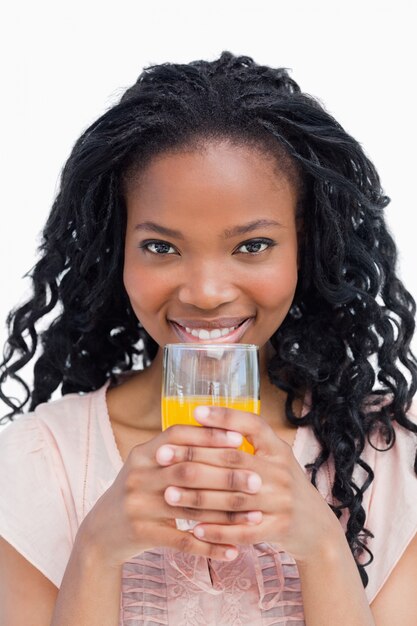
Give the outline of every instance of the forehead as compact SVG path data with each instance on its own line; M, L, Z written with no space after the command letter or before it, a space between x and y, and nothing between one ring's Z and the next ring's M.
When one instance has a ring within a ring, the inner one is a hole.
M199 218L212 215L224 219L233 215L237 212L250 218L264 212L269 213L276 211L294 214L297 197L296 189L286 174L280 170L279 162L269 154L256 147L236 145L226 141L212 141L192 148L164 153L152 159L146 167L128 184L125 196L129 217L158 218L164 219L168 217L180 219L187 215Z

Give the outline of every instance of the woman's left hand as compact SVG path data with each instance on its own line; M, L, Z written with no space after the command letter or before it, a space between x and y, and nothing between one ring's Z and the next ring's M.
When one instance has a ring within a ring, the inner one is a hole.
M194 416L202 426L220 428L241 433L251 442L255 449L254 455L235 449L194 448L190 451L187 447L170 445L174 452L174 458L169 462L160 462L163 466L190 462L223 468L225 475L221 483L230 485L229 490L198 489L178 484L165 490L166 503L178 508L177 518L198 519L198 509L227 511L230 518L230 524L199 523L193 530L194 535L203 541L237 545L265 542L276 544L278 548L287 552L298 562L307 562L320 556L323 547L333 535L340 537L342 527L323 498L311 483L296 459L290 446L278 437L263 418L255 414L219 407L198 407ZM240 490L235 487L242 484L242 473L247 481L249 471L255 476L253 489ZM253 523L242 523L242 512L253 512ZM170 498L174 490L181 495L179 501L175 502Z

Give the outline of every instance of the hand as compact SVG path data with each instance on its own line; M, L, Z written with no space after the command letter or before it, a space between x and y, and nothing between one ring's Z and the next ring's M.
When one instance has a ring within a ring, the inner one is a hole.
M194 463L166 466L161 451L168 448L188 450L201 450L224 453L241 443L243 437L237 433L229 433L223 429L175 425L143 444L135 446L131 451L124 465L112 485L99 499L84 520L79 529L80 542L95 548L106 563L117 567L134 556L150 548L168 546L177 550L220 560L230 560L238 555L237 551L228 556L226 551L235 548L222 540L221 545L200 541L191 533L178 530L175 523L178 511L167 503L164 498L167 488L181 478L186 481L190 476L190 469L195 467ZM223 524L229 521L229 513L218 510L208 511L200 508L197 513L204 519L216 524ZM210 480L217 473L224 473L223 469L211 468ZM236 521L242 522L247 518L243 512L236 515ZM209 489L209 480L201 485ZM244 489L243 483L239 488Z
M203 426L237 431L245 435L255 448L255 454L251 455L238 450L221 450L212 448L170 445L169 449L173 452L173 460L164 462L178 467L172 475L174 480L165 492L165 499L174 509L173 517L204 520L193 529L194 535L209 543L233 545L266 542L277 544L279 548L289 553L297 562L306 562L319 556L324 545L334 537L340 539L341 526L323 498L311 483L296 459L290 446L278 437L261 416L220 407L197 407L195 417ZM225 522L216 522L206 515L208 511L212 514L217 510L227 517ZM253 475L253 490L248 487L248 476ZM159 452L158 458L168 449L164 446ZM174 501L171 496L176 493L180 500ZM250 512L250 519L243 517Z

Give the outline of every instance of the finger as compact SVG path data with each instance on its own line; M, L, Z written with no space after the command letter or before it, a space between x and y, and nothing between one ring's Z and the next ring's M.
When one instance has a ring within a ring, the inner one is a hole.
M225 511L248 511L256 509L260 509L260 499L255 496L236 491L232 492L196 489L179 489L178 487L170 486L164 492L164 498L167 503L173 506L180 507L189 507L194 509ZM176 518L179 515L175 514Z
M163 444L186 445L210 447L237 447L243 443L243 436L239 433L229 434L224 429L214 428L203 428L199 426L177 424L168 428L157 436L146 443L134 445L129 454L129 462L134 466L150 466L154 465L156 453L159 447ZM167 463L160 457L159 463L163 465ZM146 448L146 454L143 453Z
M277 436L267 422L260 416L252 413L234 410L226 407L210 406L198 406L194 411L194 416L197 421L206 427L215 428L223 428L227 430L241 432L255 448L256 453L266 454L275 454L286 444Z
M237 447L242 444L243 438L240 433L227 432L224 428L204 428L188 425L176 424L166 429L162 434L162 438L166 439L166 443L180 445L190 445L208 447Z
M175 528L175 519L189 519L197 522L201 522L217 524L256 524L263 520L261 511L235 511L198 509L185 506L174 506L168 503L163 494L157 496L153 496L148 502L147 511L147 518L150 523L159 523L163 520L171 523ZM143 508L138 501L138 509Z
M240 491L252 494L258 493L262 486L262 480L259 474L250 470L218 467L194 462L183 462L166 467L161 468L155 478L161 489L169 485L188 488L192 486L195 490L208 489L215 489L219 491ZM158 484L153 485L158 489Z
M201 540L215 544L249 545L258 543L261 541L259 528L257 526L241 525L233 525L199 524L192 529L192 531L195 537Z
M148 520L154 523L163 520L169 520L175 523L175 519L190 519L199 522L203 522L217 524L259 524L263 516L261 511L243 510L244 511L232 510L226 510L195 508L187 506L184 501L177 506L171 503L170 497L165 498L165 493L151 496L146 507L148 512L147 516ZM143 509L143 505L138 500L137 509Z
M262 522L263 516L262 511L237 511L215 510L200 509L184 506L172 506L166 505L169 510L167 514L168 519L185 519L212 524L241 524L256 525Z
M156 459L159 464L164 466L185 461L190 461L223 467L236 467L249 468L253 465L255 460L253 456L234 448L208 448L192 446L162 445L156 452ZM228 434L231 431L224 431Z
M185 552L217 560L231 561L237 557L239 552L235 544L226 544L218 545L200 540L194 536L192 532L185 532L166 527L161 528L159 545L170 547L181 552Z
M262 521L263 515L261 511L236 511L199 509L186 506L172 506L166 502L168 501L163 499L163 507L159 506L157 511L155 506L155 514L151 517L155 520L160 520L165 518L170 520L181 519L187 519L199 522L214 524L247 524L251 525L258 524Z

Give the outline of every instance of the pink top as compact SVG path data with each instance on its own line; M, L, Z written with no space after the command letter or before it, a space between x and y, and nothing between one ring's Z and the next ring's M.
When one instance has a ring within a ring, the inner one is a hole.
M34 413L24 415L8 426L0 435L0 534L59 588L70 555L76 533L84 517L107 488L111 485L123 464L116 445L106 405L107 384L98 390L84 395L70 394L56 401L38 406ZM300 583L296 564L291 556L263 543L250 546L242 546L238 558L232 562L212 561L212 584L206 559L162 547L146 551L124 564L121 600L120 626L158 625L217 626L272 626L279 625L304 626ZM415 451L415 436L395 424L396 444L392 450L380 453L369 446L363 457L375 472L375 480L365 493L364 505L367 516L366 525L376 535L369 544L375 559L367 568L369 583L366 589L369 602L373 600L417 531L417 480L412 467ZM293 449L296 457L302 467L316 458L318 446L310 427L299 427ZM319 491L329 502L331 466L319 480Z

